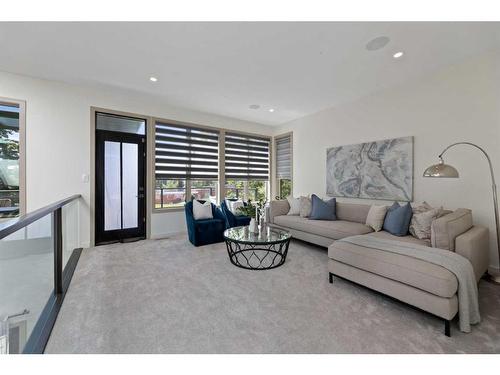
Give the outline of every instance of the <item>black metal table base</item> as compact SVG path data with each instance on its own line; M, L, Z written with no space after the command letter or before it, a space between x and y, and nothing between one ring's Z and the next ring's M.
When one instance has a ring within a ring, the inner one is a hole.
M241 268L253 270L263 270L276 268L284 264L286 259L290 240L289 239L277 243L263 244L261 243L257 244L241 243L226 239L225 241L230 261L234 265Z

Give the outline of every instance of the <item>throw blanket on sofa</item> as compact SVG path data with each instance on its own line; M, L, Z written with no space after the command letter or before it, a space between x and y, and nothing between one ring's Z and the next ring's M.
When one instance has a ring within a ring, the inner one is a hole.
M360 246L394 253L411 257L441 266L453 273L456 277L458 281L458 297L460 329L463 332L470 332L470 325L480 323L480 316L478 302L478 291L473 268L469 260L462 256L451 251L434 248L416 244L377 238L372 236L359 235L345 238L338 241L349 243Z

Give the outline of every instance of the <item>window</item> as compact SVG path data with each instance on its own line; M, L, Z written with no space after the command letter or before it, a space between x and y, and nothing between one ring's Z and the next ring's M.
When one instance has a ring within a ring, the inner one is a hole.
M248 194L247 196L249 200L254 201L263 201L267 200L268 192L268 181L258 180L250 180L252 181L248 181Z
M191 188L191 196L198 200L210 200L212 203L217 204L217 200L218 180L193 180L190 182Z
M238 133L229 131L221 133L219 129L179 123L156 119L155 124L155 188L154 209L182 207L190 199L210 200L214 204L218 203L218 192L222 190L222 197L249 200L268 200L270 193L269 173L270 165L270 138ZM219 151L225 155L224 160L219 161ZM224 162L224 172L219 170L220 162ZM224 185L220 186L220 181L224 181Z
M278 193L280 198L285 198L291 195L292 195L292 183L291 179L279 179L279 183L278 187L279 191Z
M178 180L156 179L155 200L155 208L176 207L182 207L186 200L186 180Z
M269 149L270 143L268 138L229 132L226 132L224 137L225 157L224 163L225 169L226 193L226 197L231 198L242 198L246 200L267 200L269 195Z
M292 134L285 134L287 135L280 136L275 139L276 161L276 177L278 184L278 189L277 193L279 198L284 198L292 194L292 162L293 158L292 141Z
M24 206L24 199L22 181L23 181L22 174L24 167L21 162L21 156L22 136L24 129L24 104L16 101L5 101L0 100L0 218L11 217L18 216Z
M246 181L238 180L226 180L225 190L226 192L226 198L235 199L244 199L245 197L245 189Z
M209 129L160 121L155 122L155 171L156 187L155 208L161 208L180 207L193 196L199 199L208 199L215 203L217 199L218 177L219 142L219 131L215 129Z

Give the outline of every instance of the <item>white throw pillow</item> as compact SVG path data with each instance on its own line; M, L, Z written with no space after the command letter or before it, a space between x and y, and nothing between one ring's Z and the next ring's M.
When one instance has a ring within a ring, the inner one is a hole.
M226 205L229 202L229 205L228 205L230 212L234 215L241 215L241 214L238 210L239 208L244 207L244 205L243 201L230 201L226 201Z
M289 215L299 215L300 213L300 198L294 198L291 196L290 196L286 198L289 204L290 208L288 213L286 214Z
M211 205L211 201L207 201L203 204L197 200L193 200L193 215L195 220L208 219L212 219L213 217Z
M377 232L381 230L383 226L384 221L387 211L387 206L382 206L372 205L368 213L366 221L366 225L370 227L375 231Z
M310 197L302 196L300 198L300 216L303 217L308 217L311 215L312 207L312 202Z

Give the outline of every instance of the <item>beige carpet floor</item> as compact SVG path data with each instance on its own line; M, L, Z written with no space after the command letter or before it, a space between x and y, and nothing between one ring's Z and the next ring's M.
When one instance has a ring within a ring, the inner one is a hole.
M479 290L482 322L468 334L459 332L456 321L452 325L452 338L443 335L443 323L440 319L346 281L336 279L333 285L328 283L327 250L297 241L292 241L286 263L281 268L265 271L251 271L238 268L229 263L224 243L195 248L184 237L143 241L135 243L110 245L84 250L46 350L47 353L500 353L500 286L480 281Z

